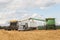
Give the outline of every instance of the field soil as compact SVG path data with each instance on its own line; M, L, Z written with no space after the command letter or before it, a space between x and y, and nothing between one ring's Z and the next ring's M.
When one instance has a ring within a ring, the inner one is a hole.
M60 40L60 30L39 30L27 31L14 31L16 30L12 31L14 30L9 31L5 30L0 30L0 40Z

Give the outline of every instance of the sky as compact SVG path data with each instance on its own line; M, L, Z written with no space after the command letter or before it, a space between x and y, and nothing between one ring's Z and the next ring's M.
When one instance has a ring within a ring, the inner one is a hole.
M8 22L11 20L15 20L13 19L19 20L30 17L34 17L47 18L49 17L56 18L56 24L60 24L60 0L0 0L0 25L8 25Z

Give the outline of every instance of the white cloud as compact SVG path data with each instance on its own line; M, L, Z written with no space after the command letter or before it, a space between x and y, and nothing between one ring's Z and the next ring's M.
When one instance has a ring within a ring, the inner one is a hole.
M27 11L24 12L25 9L28 8L32 7L33 8L37 7L41 9L44 9L48 7L53 6L54 4L58 4L59 3L60 4L60 0L0 0L0 19L1 21L8 20L8 19L16 19L16 18L19 19L19 17L24 14L25 17L28 17L30 15L30 13L28 13ZM33 16L32 17L35 17L37 14L33 14ZM21 9L24 9L21 11ZM18 13L19 10L20 12ZM25 13L27 13L26 15ZM2 16L4 16L2 17ZM18 14L17 13L18 13ZM20 15L20 16L19 15ZM19 17L18 17L19 16ZM17 17L18 17L18 18ZM6 22L6 21L5 22Z
M60 0L54 0L55 2L60 4Z
M36 18L40 19L38 18L42 19L43 17L43 19L45 18L37 13L29 14L30 13L25 13L22 17L22 19L32 18Z
M60 3L60 1L58 0L1 0L3 1L0 0L0 4L3 3L5 4L6 2L8 5L6 8L6 9L15 10L18 8L19 8L23 9L29 7L38 7L42 9L46 7L48 7L53 5L57 3Z
M0 3L6 3L10 1L11 0L0 0Z

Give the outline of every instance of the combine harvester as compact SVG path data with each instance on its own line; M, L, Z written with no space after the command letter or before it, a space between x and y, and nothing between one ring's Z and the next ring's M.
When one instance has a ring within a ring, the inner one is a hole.
M41 19L34 18L30 18L30 20L34 20L41 21L46 23L44 26L46 30L48 29L52 29L56 30L55 22L55 18L46 18L45 20ZM40 27L38 27L36 28L40 29Z

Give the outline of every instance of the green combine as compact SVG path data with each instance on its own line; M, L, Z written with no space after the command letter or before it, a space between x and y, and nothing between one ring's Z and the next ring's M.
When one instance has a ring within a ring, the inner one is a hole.
M46 22L45 29L47 30L48 29L52 29L56 30L55 22L55 18L46 18L46 20L34 18L31 18L28 20L33 19L31 20L36 20ZM38 27L38 29L44 28L43 29L45 28L42 27Z

